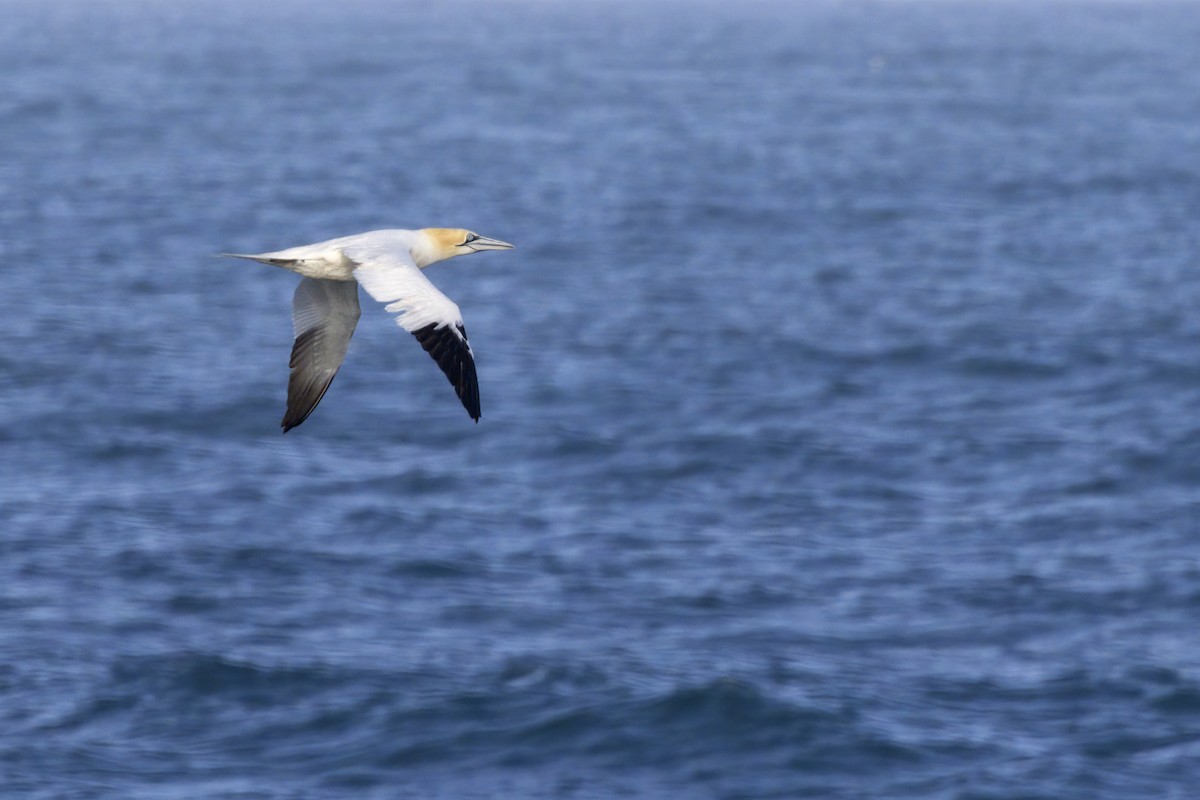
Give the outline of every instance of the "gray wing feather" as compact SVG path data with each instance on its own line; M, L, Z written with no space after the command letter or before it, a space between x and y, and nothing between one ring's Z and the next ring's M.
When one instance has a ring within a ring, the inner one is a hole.
M357 283L353 281L336 281L304 278L297 287L293 299L293 317L295 336L290 363L287 409L281 424L285 433L303 422L312 412L325 394L344 359L360 314Z

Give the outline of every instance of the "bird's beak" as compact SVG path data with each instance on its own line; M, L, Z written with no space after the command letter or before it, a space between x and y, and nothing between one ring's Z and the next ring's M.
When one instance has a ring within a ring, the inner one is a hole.
M498 240L480 236L466 245L475 251L513 249L515 245Z

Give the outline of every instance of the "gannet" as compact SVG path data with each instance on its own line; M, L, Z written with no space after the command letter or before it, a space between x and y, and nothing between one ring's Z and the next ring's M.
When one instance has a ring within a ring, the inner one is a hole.
M477 422L481 415L476 370L460 309L421 273L427 266L453 257L486 250L512 249L513 245L462 229L428 228L417 230L377 230L262 254L220 254L286 268L303 276L293 295L294 340L290 362L287 409L281 423L284 433L301 424L320 403L343 361L360 315L357 284L395 316L399 327L413 334L445 373L471 418Z

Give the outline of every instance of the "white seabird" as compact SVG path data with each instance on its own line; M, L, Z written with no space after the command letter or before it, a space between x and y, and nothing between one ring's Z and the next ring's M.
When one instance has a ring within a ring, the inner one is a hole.
M343 361L360 314L356 283L395 315L398 326L414 335L446 375L471 418L477 422L481 415L476 369L459 308L422 274L422 269L442 260L484 250L512 249L513 245L462 229L427 228L418 230L378 230L263 254L221 254L283 267L304 276L293 297L294 342L290 362L287 409L281 423L284 433L302 423L321 401Z

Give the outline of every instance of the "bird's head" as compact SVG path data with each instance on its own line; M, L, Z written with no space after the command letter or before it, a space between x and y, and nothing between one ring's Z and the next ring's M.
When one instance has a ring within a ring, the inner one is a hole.
M428 244L428 250L426 264L430 264L457 256L487 250L513 249L513 245L502 241L481 236L469 230L446 228L426 228L421 231L425 234Z

